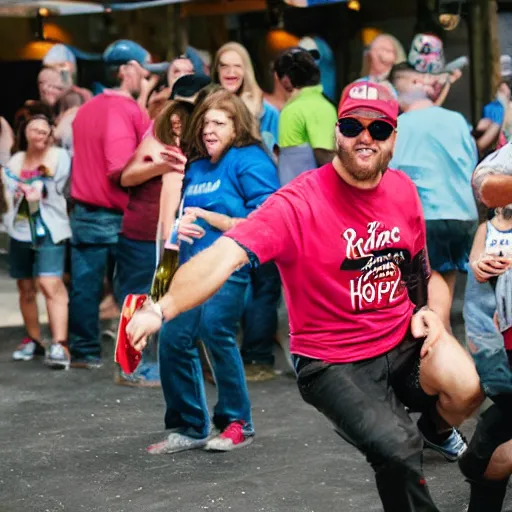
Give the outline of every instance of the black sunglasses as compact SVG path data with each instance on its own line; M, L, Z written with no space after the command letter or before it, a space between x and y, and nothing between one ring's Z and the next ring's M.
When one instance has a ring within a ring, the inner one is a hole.
M338 120L338 126L341 134L346 137L353 138L357 136L367 129L372 138L377 141L384 141L388 139L394 131L395 129L391 124L385 121L377 120L373 121L366 127L358 120L354 118L343 118Z

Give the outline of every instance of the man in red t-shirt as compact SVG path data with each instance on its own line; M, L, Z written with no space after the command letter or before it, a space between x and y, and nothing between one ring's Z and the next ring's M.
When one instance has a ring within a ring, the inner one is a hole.
M376 473L377 486L386 512L436 511L423 477L421 463L423 438L404 408L425 413L419 423L428 445L441 450L446 442L452 448L442 452L455 460L466 447L458 432L449 426L461 423L482 401L480 383L472 362L458 342L446 332L440 319L426 307L429 269L425 245L425 224L416 187L404 173L387 169L395 142L398 105L384 86L367 82L349 85L342 96L336 129L337 151L332 164L304 173L270 197L263 206L178 271L167 295L158 304L147 304L128 325L127 333L134 347L144 347L148 336L160 328L161 323L203 302L216 291L235 269L250 262L253 266L275 260L283 280L289 312L291 340L299 388L304 400L320 410L334 425L337 433L364 453Z
M101 363L101 354L99 322L99 308L107 262L115 263L117 257L118 241L124 211L128 203L128 191L120 185L120 176L148 128L150 121L147 113L134 98L146 95L150 87L149 81L150 53L133 41L120 40L113 43L104 51L103 60L113 86L87 102L78 110L73 125L74 154L71 181L71 194L74 205L71 217L72 236L71 247L72 284L70 297L69 340L72 366L91 368Z

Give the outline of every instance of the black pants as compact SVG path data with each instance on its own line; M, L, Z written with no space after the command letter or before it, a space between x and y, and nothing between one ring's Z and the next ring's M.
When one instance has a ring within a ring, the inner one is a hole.
M508 477L501 481L488 480L483 477L494 452L498 447L512 439L512 411L509 409L504 412L498 405L493 405L484 412L479 421L468 448L459 461L459 466L462 472L466 476L471 487L471 497L468 512L501 512L509 479Z
M337 433L364 454L375 471L377 487L386 512L434 512L438 511L431 498L422 473L422 460L423 440L416 425L405 409L404 404L414 411L426 411L431 408L437 398L425 394L419 386L419 354L423 340L415 340L409 333L401 344L393 350L376 358L349 364L331 364L302 357L296 357L298 386L304 400L325 415L333 423Z

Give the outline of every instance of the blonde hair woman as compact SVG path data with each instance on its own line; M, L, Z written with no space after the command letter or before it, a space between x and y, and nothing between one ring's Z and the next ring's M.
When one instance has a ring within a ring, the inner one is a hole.
M268 380L274 377L273 366L274 362L273 349L275 334L277 330L277 309L281 292L281 285L277 267L271 262L254 271L251 277L251 287L243 317L243 339L241 351L244 361L247 380ZM212 78L225 89L241 98L250 111L259 122L259 130L263 141L268 150L272 153L278 142L279 111L263 98L263 93L256 80L250 57L245 47L235 42L231 42L222 46L215 55Z
M389 34L384 33L378 35L370 44L368 48L363 55L363 62L361 76L369 80L378 82L386 80L393 65L406 61L406 55L402 45L395 37Z
M272 152L278 140L278 129L279 111L264 99L263 92L256 81L254 70L249 54L244 46L235 42L230 42L223 45L216 53L212 69L212 75L213 81L220 84L223 88L240 97L259 123L259 130L265 145Z

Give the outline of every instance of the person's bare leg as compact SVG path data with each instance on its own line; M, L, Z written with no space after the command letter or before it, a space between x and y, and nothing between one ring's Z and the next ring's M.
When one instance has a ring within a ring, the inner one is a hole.
M484 474L484 477L489 480L501 481L509 477L512 473L512 440L500 445L494 452Z
M41 342L41 331L39 321L39 317L37 301L37 290L35 280L31 278L26 279L17 280L17 285L19 293L19 304L24 323L28 336L32 339Z
M64 342L67 340L68 326L68 293L61 277L53 276L39 277L39 284L42 292L45 296L50 326L53 340L57 342Z
M451 309L453 301L456 279L456 271L452 271L441 274L437 271L433 271L429 283L428 287L429 299L429 306L441 319L449 333L452 333L450 318Z
M436 405L437 411L442 419L449 425L458 426L476 410L485 399L480 385L480 381L474 363L470 356L453 336L446 334L436 343L427 356L422 359L420 369L420 384L425 392L439 397Z

